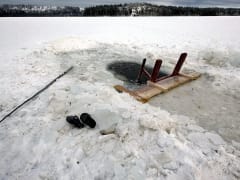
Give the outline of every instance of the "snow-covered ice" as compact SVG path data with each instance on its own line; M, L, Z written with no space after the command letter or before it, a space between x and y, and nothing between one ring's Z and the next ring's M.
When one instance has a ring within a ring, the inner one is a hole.
M1 82L0 95L0 116L2 117L11 109L33 94L73 64L74 69L39 96L0 124L0 179L159 179L240 179L240 173L240 123L239 119L240 107L240 41L239 37L240 27L240 17L165 17L111 18L0 18L0 64ZM119 94L112 87L116 84L126 84L107 69L107 65L116 61L135 62L140 63L145 56L151 66L157 58L163 59L165 68L172 68L181 52L189 52L185 68L203 73L201 78L187 85L177 88L170 92L152 99L148 104L142 104L126 94ZM76 129L69 125L65 119L67 115L79 115L84 112L88 112L97 121L97 127L93 129ZM115 129L113 134L101 135L100 131L109 128Z

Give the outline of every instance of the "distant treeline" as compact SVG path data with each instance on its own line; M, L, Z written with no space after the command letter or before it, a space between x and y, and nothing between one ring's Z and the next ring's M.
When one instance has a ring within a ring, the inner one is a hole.
M22 5L6 5L0 6L0 17L7 17L11 16L14 17L37 16L240 16L240 8L209 8L187 7L165 6L161 6L144 3L135 3L133 4L129 4L107 5L101 5L92 7L88 7L84 9L77 7L50 7L44 6Z
M143 3L145 4L131 4L109 5L103 5L92 7L85 8L83 15L86 16L131 16L129 15L136 16L239 16L240 14L240 9L234 8L209 8L187 7L165 6L161 6L149 4Z

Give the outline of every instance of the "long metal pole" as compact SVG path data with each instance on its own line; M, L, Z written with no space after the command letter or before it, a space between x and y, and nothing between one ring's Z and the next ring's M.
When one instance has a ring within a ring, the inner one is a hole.
M73 66L72 66L69 68L64 72L54 79L43 88L36 93L32 96L24 101L24 102L19 105L6 115L0 120L0 123L4 121L7 117L11 116L14 112L28 102L37 96L49 87L54 83L58 80L57 79L61 78L62 77L66 74L73 69Z

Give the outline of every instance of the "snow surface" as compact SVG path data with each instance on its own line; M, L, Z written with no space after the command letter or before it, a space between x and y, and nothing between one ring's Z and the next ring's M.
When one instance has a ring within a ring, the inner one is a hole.
M11 109L41 88L73 64L74 69L34 100L26 105L10 117L0 124L0 179L184 179L240 179L240 136L239 132L240 124L239 120L240 106L240 41L239 37L240 27L240 17L181 17L109 18L0 18L1 31L0 36L1 89L0 114L1 118ZM189 52L185 68L203 73L200 79L153 99L147 104L141 104L128 95L118 93L111 87L116 84L126 84L105 68L108 64L117 61L128 61L141 63L142 59L146 57L149 64L153 64L156 58L164 59L164 65L168 68L173 66L181 52ZM67 115L79 115L84 112L90 113L97 123L97 127L93 129L78 129L71 126L65 121ZM111 128L115 133L103 136L99 132Z

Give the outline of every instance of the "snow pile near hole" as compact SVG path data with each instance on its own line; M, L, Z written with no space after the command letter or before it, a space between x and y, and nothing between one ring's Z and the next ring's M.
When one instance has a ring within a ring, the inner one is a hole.
M123 51L118 45L114 46L105 44L100 44L83 48L82 40L77 39L79 50L61 52L56 49L43 49L30 54L27 59L35 59L32 67L35 71L30 75L34 78L34 73L41 74L42 69L34 66L41 66L51 60L51 64L44 69L45 74L52 75L52 71L61 72L71 65L75 65L73 71L64 77L42 94L37 99L10 118L2 124L0 134L1 139L0 150L4 155L0 163L1 171L1 177L8 177L8 179L44 178L57 179L146 179L234 179L239 178L239 162L240 149L227 144L218 134L208 132L197 125L187 117L178 115L172 115L162 109L146 104L141 104L128 95L117 93L112 87L112 82L119 83L106 69L105 64L112 61L118 51ZM84 128L80 130L69 125L65 120L66 115L79 115L84 112L90 113L97 123L97 127L93 129ZM99 131L114 127L114 133L102 136ZM22 66L26 69L28 62L26 61ZM21 73L29 75L29 70ZM55 40L54 47L63 47L57 45ZM102 58L100 63L96 57ZM108 52L106 56L103 49ZM130 52L125 52L130 56ZM101 57L99 53L104 53Z

